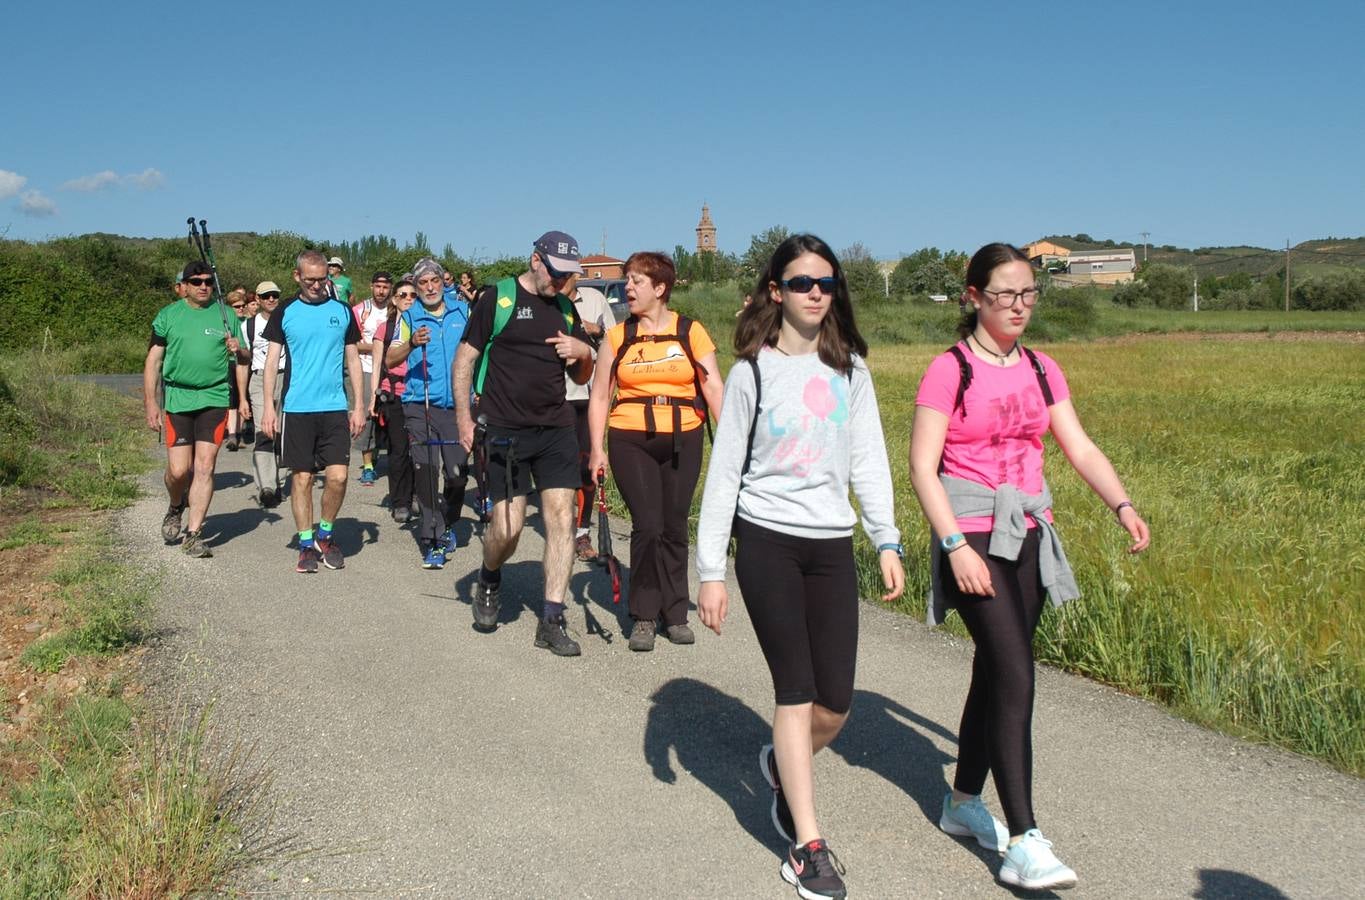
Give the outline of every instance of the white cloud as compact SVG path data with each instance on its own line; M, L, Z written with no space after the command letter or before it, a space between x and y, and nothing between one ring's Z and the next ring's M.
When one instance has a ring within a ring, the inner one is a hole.
M18 194L27 182L27 178L11 171L0 169L0 200L7 199Z
M62 190L82 192L96 192L119 184L120 180L119 176L111 170L105 170L100 172L67 181L60 186Z
M155 190L165 185L165 177L159 170L149 167L140 173L130 174L124 177L125 182L140 190Z
M55 203L36 189L23 192L20 196L19 208L22 213L31 217L40 218L56 215L58 211Z
M69 180L61 185L61 190L91 193L122 186L128 186L144 191L157 189L165 185L165 177L159 170L150 167L139 173L132 173L121 176L115 172L107 169L96 173Z

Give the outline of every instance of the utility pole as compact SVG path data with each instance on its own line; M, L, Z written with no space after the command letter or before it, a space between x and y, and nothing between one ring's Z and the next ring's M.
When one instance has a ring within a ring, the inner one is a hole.
M1150 235L1150 232L1145 231L1140 233L1143 238L1143 263L1147 263L1147 253L1148 239Z
M1193 309L1197 313L1199 309L1198 278L1197 271L1195 271L1194 278Z
M1285 259L1285 311L1287 314L1290 310L1290 270L1289 266L1290 248L1290 242L1286 238Z

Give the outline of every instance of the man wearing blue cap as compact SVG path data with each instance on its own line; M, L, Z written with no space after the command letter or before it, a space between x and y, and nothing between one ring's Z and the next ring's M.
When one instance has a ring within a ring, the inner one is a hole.
M564 374L581 384L590 379L593 357L583 326L571 302L561 293L571 275L582 273L577 242L568 234L551 230L534 242L528 271L485 288L474 307L455 360L454 378L459 438L465 449L475 450L475 427L471 412L470 389L478 390L480 419L486 423L484 446L475 451L487 453L486 479L494 507L484 538L483 563L476 586L473 607L476 628L491 632L497 625L501 568L515 550L525 519L527 495L534 485L539 492L545 529L544 604L534 643L560 656L578 656L581 647L568 636L564 613L573 554L574 495L580 481L574 411L565 399Z

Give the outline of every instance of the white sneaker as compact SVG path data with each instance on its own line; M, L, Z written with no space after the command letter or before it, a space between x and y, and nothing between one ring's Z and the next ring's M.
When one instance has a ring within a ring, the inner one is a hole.
M1052 842L1046 839L1035 827L1026 832L1022 839L1007 849L1004 862L998 876L1001 882L1028 890L1041 890L1073 887L1077 882L1076 873L1060 861L1051 850Z

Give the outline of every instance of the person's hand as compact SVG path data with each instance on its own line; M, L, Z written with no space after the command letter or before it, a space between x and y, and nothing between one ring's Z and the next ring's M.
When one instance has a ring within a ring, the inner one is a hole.
M965 545L947 555L957 585L960 591L965 594L994 597L995 593L987 565L971 546Z
M352 438L357 437L363 430L366 424L367 416L364 409L358 404L356 408L351 411L349 415L349 430Z
M276 412L272 409L268 408L264 412L262 418L258 424L260 430L264 432L267 437L273 440L277 437L278 419Z
M606 455L603 451L595 450L590 453L588 463L588 470L593 478L594 484L598 484L605 476L605 470L608 468Z
M225 337L225 345L229 354L235 358L240 354L240 342L234 337L229 335Z
M889 549L879 552L879 562L884 584L888 591L880 598L885 602L890 602L900 597L904 589L904 574L902 560L895 550Z
M244 421L252 419L252 412L249 399L244 397L240 400L238 411L239 411L239 415Z
M154 402L147 402L145 406L146 424L150 430L160 433L162 429L162 424L163 416L160 407Z
M560 331L553 337L545 339L545 343L553 345L557 356L561 359L566 361L574 359L578 360L591 358L592 352L590 346L584 342Z
M473 452L473 447L475 425L473 419L468 415L457 415L458 440L466 452Z
M604 330L602 325L584 321L582 325L584 332L591 337L600 337Z
M414 332L411 337L411 343L415 346L423 346L429 343L431 339L430 327L423 325Z
M1132 506L1126 506L1121 509L1118 517L1120 525L1130 534L1134 542L1129 548L1128 552L1132 554L1140 553L1150 545L1150 530L1146 523L1136 512Z
M698 598L698 615L702 624L717 634L721 635L721 627L726 618L728 610L728 596L725 581L708 581L701 583Z

